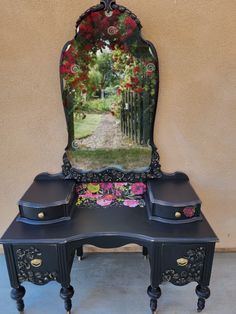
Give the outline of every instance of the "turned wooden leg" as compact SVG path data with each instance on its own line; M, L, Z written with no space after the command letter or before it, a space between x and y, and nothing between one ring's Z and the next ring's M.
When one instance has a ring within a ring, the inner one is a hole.
M82 246L78 248L77 251L77 256L79 261L81 261L83 258L83 246Z
M60 291L60 297L64 300L65 308L67 312L67 314L70 314L71 313L72 303L71 298L72 298L74 294L74 290L72 286L69 285L68 287L63 287L63 285Z
M160 287L155 288L151 286L149 286L147 292L150 298L151 298L150 302L150 306L152 313L153 314L155 314L157 309L157 299L160 298L161 294L161 290Z
M197 311L200 312L205 308L205 300L209 298L210 296L210 291L209 287L204 287L200 285L199 284L196 288L196 293L199 298L198 299L197 307Z
M145 259L147 259L148 255L148 249L145 247L143 247L142 253Z
M23 313L24 311L24 303L23 298L25 294L26 291L24 287L22 286L17 287L19 288L14 288L11 290L11 294L10 294L12 299L16 301L17 309L20 313Z

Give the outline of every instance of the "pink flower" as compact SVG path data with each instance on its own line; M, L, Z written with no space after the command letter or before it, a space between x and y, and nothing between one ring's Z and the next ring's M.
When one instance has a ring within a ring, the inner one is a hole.
M113 184L111 183L101 183L100 185L102 189L106 191L112 189L113 188Z
M141 195L145 193L146 191L146 186L145 184L141 182L136 182L138 183L134 183L131 187L131 190L134 195Z
M79 195L80 198L91 199L97 199L102 195L96 194L94 194L90 192L86 192L85 194L81 195Z
M195 208L193 207L185 207L183 210L184 215L188 218L190 218L194 216L195 212Z
M112 202L112 200L107 200L103 198L97 200L97 204L101 206L109 206Z
M115 188L120 189L118 188L122 188L128 184L123 182L119 182L114 184Z
M121 197L122 196L122 192L118 190L116 190L115 193L116 197Z
M139 201L135 200L132 200L129 199L125 200L123 204L126 206L131 207L137 207L139 205Z

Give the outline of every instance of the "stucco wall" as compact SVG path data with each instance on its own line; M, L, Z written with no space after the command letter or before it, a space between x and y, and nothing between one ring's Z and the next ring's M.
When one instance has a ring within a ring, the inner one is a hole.
M160 92L155 137L161 156L161 163L165 171L183 170L187 173L203 202L203 210L220 238L219 248L236 248L236 186L235 182L236 172L236 140L235 136L236 114L235 70L236 48L235 34L236 24L236 2L232 0L149 0L142 1L130 0L120 0L119 3L126 6L139 16L144 27L143 35L157 46L160 62ZM0 231L1 235L17 212L16 203L37 173L44 171L55 172L60 171L62 154L67 140L66 128L59 87L58 66L60 51L64 43L74 35L74 25L77 17L89 7L97 3L97 0L0 0L1 9L0 28L1 43L0 56L1 86L0 143L1 147L0 162L1 171L0 202L1 206L0 217Z

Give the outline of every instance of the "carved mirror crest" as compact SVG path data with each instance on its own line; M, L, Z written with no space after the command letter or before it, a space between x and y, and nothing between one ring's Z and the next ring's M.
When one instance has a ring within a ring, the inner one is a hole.
M74 178L81 182L114 181L137 181L161 176L159 157L153 139L153 133L158 94L158 59L155 49L152 44L141 37L141 25L137 17L124 7L118 5L113 1L106 0L86 11L78 20L76 26L76 34L73 40L67 42L62 51L60 66L60 71L62 95L68 131L68 143L64 156L63 173L68 178Z

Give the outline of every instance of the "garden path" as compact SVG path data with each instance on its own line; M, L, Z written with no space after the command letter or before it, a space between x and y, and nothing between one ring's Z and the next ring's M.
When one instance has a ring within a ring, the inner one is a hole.
M104 148L116 148L127 147L128 143L121 131L120 121L115 118L111 113L105 113L107 114L102 114L102 116L100 120L100 122L92 135L86 138L79 140L79 142L80 146L84 147L88 147L93 149Z

